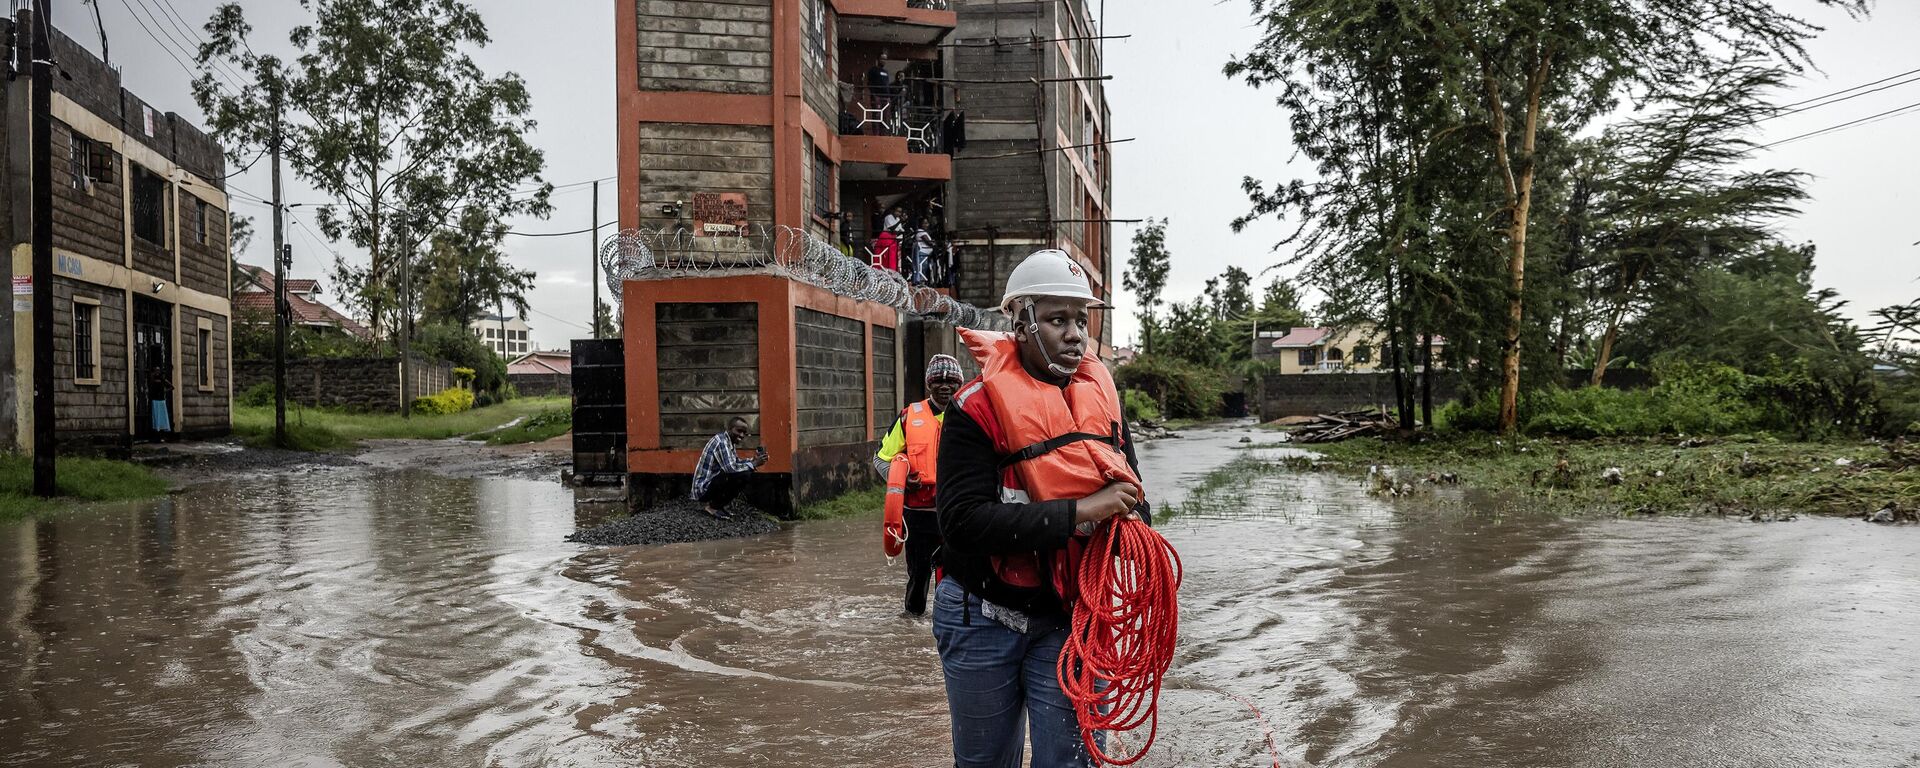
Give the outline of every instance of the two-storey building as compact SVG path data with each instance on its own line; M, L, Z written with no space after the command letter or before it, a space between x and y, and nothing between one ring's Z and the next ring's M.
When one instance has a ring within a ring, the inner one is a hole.
M156 435L151 405L157 394L168 403L167 431L185 434L220 434L231 425L229 338L231 274L225 161L221 146L181 116L161 109L122 87L119 73L56 29L50 43L62 74L53 78L51 117L53 223L54 389L57 438L63 447L83 443L121 445ZM7 445L25 450L33 429L32 245L30 73L23 73L7 86L4 107L5 180L0 235L8 245L14 290L13 311L4 315L14 343L0 346L0 369L11 379L0 395L0 424ZM6 25L27 24L25 11Z

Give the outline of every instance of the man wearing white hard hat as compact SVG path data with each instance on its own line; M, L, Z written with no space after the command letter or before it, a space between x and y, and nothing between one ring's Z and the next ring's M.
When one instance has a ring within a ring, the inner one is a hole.
M1031 739L1034 768L1090 765L1072 705L1058 684L1058 657L1069 630L1079 550L1093 525L1115 515L1147 514L1136 461L1116 390L1103 363L1087 355L1089 311L1100 304L1082 267L1063 252L1049 249L1030 254L1010 275L1001 307L1015 326L1011 334L960 329L962 338L981 364L982 375L962 387L944 420L938 462L937 512L944 540L941 554L944 576L934 594L933 630L941 657L952 726L955 764L964 768L1018 766L1025 742Z

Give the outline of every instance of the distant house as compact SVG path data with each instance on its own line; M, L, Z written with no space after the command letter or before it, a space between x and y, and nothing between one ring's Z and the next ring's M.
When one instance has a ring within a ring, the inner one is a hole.
M508 378L520 395L528 396L571 393L571 354L568 350L553 351L534 351L523 355L511 361L507 368Z
M292 325L317 331L349 334L364 340L371 340L371 334L367 329L343 313L319 301L321 290L316 279L288 279L286 283L288 304ZM271 270L247 264L238 264L242 277L234 286L233 301L237 322L271 324L274 310L274 276Z
M1363 323L1341 327L1332 326L1292 328L1284 332L1262 332L1256 348L1263 353L1261 358L1278 360L1281 374L1333 373L1340 372L1369 372L1391 366L1385 355L1387 336L1372 324ZM1442 361L1446 340L1436 335L1431 352L1436 361Z
M1114 367L1120 367L1128 365L1137 359L1139 354L1137 350L1130 346L1124 346L1114 349Z
M530 326L522 319L489 314L469 324L470 331L499 356L510 359L533 351L530 340Z

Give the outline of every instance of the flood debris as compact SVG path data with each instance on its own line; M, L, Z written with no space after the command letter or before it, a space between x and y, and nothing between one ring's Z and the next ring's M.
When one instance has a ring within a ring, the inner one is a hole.
M1890 502L1883 507L1863 516L1864 521L1879 524L1920 523L1920 511L1900 508L1896 503Z
M702 502L682 498L665 501L622 518L568 535L566 541L601 546L625 546L691 542L759 535L779 530L779 523L739 499L726 509L732 519L716 519L705 514Z
M1142 419L1131 422L1129 429L1131 436L1137 441L1148 441L1166 439L1179 439L1181 435L1158 422L1146 419Z
M1360 437L1386 435L1394 432L1398 427L1384 408L1369 408L1306 416L1290 416L1268 422L1269 426L1286 429L1294 443L1329 443Z

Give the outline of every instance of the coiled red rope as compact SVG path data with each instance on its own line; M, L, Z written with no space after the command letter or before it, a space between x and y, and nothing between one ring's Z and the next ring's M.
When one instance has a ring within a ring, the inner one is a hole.
M1163 678L1172 660L1178 629L1177 594L1183 574L1178 554L1159 533L1137 518L1113 517L1098 526L1087 545L1078 572L1079 599L1073 612L1072 628L1059 656L1057 672L1063 692L1073 702L1086 749L1097 765L1129 765L1145 755L1157 734L1157 706ZM1098 731L1123 732L1147 726L1146 742L1133 755L1116 757L1106 753L1095 738Z

